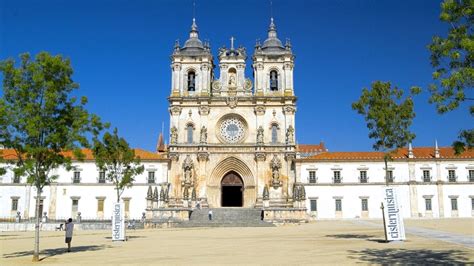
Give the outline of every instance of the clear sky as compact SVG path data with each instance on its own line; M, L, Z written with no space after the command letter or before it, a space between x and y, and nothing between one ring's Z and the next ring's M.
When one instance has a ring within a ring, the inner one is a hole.
M88 109L112 124L135 147L153 150L163 122L167 139L169 118L167 97L171 88L170 56L176 38L184 43L188 36L193 14L192 0L175 1L139 0L78 0L74 1L52 0L27 1L23 0L0 0L0 60L16 56L23 52L37 53L44 50L54 54L61 54L70 58L74 69L74 80L80 84L78 94L87 96L89 100ZM324 141L330 151L350 151L371 150L373 141L367 138L368 132L363 118L351 109L351 103L357 100L363 87L369 87L373 80L389 81L404 89L416 84L426 88L431 80L432 69L429 63L429 53L426 47L433 35L446 35L447 28L438 18L440 12L439 1L431 0L293 0L289 1L273 0L273 13L279 37L283 42L290 37L296 57L294 72L295 92L298 97L296 119L296 135L298 143L310 144ZM230 36L236 37L236 45L243 45L251 55L256 39L265 40L270 19L270 1L243 0L235 1L210 1L196 0L196 19L201 40L209 39L213 55L223 45L230 46ZM416 99L416 118L412 127L417 136L413 146L431 146L437 138L440 145L450 145L461 129L473 125L466 105L446 115L438 115L428 101L428 94L424 93ZM252 77L251 61L249 57L246 72L247 76Z

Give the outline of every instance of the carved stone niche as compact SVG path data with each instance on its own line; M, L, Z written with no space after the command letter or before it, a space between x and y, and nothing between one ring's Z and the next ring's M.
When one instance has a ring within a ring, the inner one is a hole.
M255 155L255 160L258 161L265 161L266 159L266 154L263 152L257 152Z
M182 181L182 185L186 187L188 187L193 185L193 176L194 164L190 156L188 155L187 154L186 158L183 163L184 180Z
M169 109L170 113L173 115L180 115L182 110L183 109L179 106L171 106Z
M296 108L294 106L290 105L287 105L283 107L283 113L286 114L290 114L290 115L295 113L296 112Z
M266 110L265 106L261 105L259 105L255 107L254 110L255 114L258 115L264 115Z
M282 181L280 181L280 169L282 165L280 160L275 154L274 156L270 163L270 167L272 172L272 177L271 186L275 189L282 186Z
M199 107L199 114L205 116L203 115L208 115L210 111L210 107L206 105L203 105Z

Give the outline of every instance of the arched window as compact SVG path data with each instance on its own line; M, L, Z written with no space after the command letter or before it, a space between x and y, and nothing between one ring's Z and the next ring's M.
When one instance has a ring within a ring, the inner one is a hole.
M272 142L271 140L272 144L273 144L277 143L278 139L278 126L275 124L273 124L271 128L271 132Z
M271 71L270 72L270 91L278 91L278 75L277 71L273 70Z
M190 71L188 74L188 91L195 91L195 73L194 71Z
M188 124L186 129L187 131L187 142L188 144L192 144L193 142L193 134L194 129L192 124Z

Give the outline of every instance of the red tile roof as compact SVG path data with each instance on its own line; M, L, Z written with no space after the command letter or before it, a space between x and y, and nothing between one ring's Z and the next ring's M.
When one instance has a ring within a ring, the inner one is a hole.
M315 152L327 152L324 142L320 142L319 144L298 144L297 147L297 151L300 152L304 153Z
M135 155L138 157L142 160L161 160L166 159L165 155L163 154L159 154L148 151L141 149L134 149L135 151ZM12 149L0 149L0 155L3 159L10 160L15 160L17 157L15 151ZM81 150L84 155L84 160L94 160L94 158L92 150L88 149L83 149ZM62 155L73 158L74 157L72 151L67 151L62 153L64 154Z
M302 159L304 160L383 160L384 152L377 152L328 152L319 154ZM440 159L474 159L474 149L468 150L459 155L454 155L454 150L450 147L439 147ZM413 149L413 154L415 159L435 159L435 147L418 147ZM403 148L397 150L392 156L393 159L408 159L408 148Z

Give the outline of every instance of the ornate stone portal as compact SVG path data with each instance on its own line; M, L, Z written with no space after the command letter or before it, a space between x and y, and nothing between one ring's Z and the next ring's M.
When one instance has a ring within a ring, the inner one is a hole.
M296 100L293 89L293 66L294 56L290 47L284 46L277 37L276 27L272 19L268 32L268 37L262 44L258 44L252 57L254 76L253 82L245 76L247 53L244 47L234 48L233 37L230 48L220 48L218 57L220 76L214 81L214 60L208 44L199 40L197 26L193 20L189 38L181 48L178 43L172 55L172 82L169 100L170 108L170 144L168 148L169 167L167 184L161 184L160 196L151 195L147 216L157 219L172 219L185 220L189 218L188 214L199 202L199 206L217 208L227 206L249 208L262 208L265 212L265 219L279 222L289 220L304 220L305 209L301 187L295 184L296 170L290 166L296 158L295 149L295 122Z

